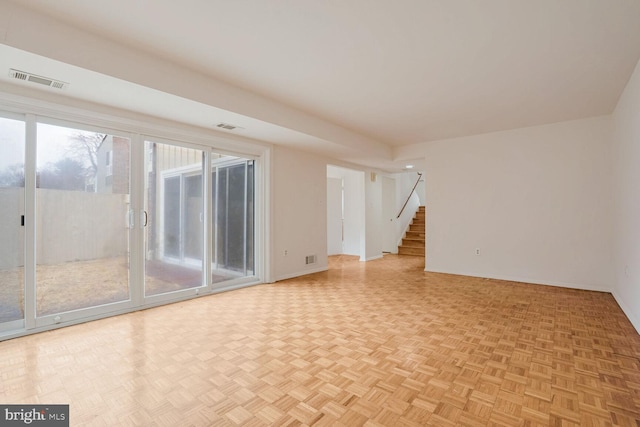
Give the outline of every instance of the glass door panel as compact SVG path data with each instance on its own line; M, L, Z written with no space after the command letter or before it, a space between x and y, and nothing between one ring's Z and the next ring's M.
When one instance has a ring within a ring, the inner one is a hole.
M180 215L181 195L181 178L178 176L164 179L164 191L161 198L163 199L163 216L164 228L163 226L164 245L163 252L165 257L180 259L180 237L181 219Z
M203 223L203 198L202 173L184 177L184 191L185 195L184 204L184 217L183 221L184 235L184 258L202 264L203 258L203 244L204 240Z
M202 180L204 152L200 150L162 143L146 141L145 146L145 210L146 216L145 239L145 296L151 296L203 286L204 200Z
M40 317L130 300L129 275L129 229L130 191L129 187L130 139L122 137L39 123L37 129L36 228L36 316Z
M25 122L0 117L0 268L0 331L22 327L24 316L24 228L20 217L24 214L24 168L25 146Z
M244 272L245 268L245 247L246 223L245 219L246 199L246 164L242 164L228 167L227 218L227 230L226 259L225 265L228 269L239 272Z
M213 243L212 282L215 283L254 274L254 182L253 161L234 158L224 158L215 160L212 164L212 198L214 206L213 213Z
M254 266L255 262L254 248L255 218L255 183L254 179L255 175L253 160L252 161L247 162L247 168L246 172L247 176L246 185L246 213L245 217L246 225L246 264L245 266L247 275L251 275L255 274L255 270Z

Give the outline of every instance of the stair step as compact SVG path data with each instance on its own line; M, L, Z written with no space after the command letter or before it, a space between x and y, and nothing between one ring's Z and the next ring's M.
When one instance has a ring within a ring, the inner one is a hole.
M400 246L398 249L398 254L401 255L425 256L425 251L424 247L419 248L417 247L410 247Z
M426 235L425 231L420 231L410 230L408 231L407 231L405 236L406 238L415 239L420 239L424 240L426 236Z
M425 243L424 239L420 240L416 239L410 239L404 238L402 241L402 246L409 247L420 247L424 248L425 244Z
M426 210L425 206L419 206L409 227L405 234L405 236L402 240L402 245L398 247L398 255L425 256L425 238L426 234L425 230L426 224Z

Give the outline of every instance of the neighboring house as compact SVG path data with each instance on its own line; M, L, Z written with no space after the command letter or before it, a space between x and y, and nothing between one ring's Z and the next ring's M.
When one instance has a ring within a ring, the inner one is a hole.
M95 178L95 191L100 193L129 194L130 144L129 138L107 135L96 154L97 168L97 172Z

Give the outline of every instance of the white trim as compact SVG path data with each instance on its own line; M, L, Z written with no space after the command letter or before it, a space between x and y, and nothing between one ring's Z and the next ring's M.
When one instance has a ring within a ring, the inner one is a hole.
M63 312L57 312L53 314L37 317L35 320L35 328L44 327L51 325L56 325L82 319L93 316L118 311L124 309L135 309L135 308L130 298L129 299L106 304L80 308Z
M294 273L290 273L276 277L276 282L293 278L303 276L320 272L328 271L328 267L326 266L324 267L319 267L315 269L306 270Z
M24 299L25 303L24 308L25 326L28 330L36 326L36 269L37 265L36 254L37 193L36 195L37 177L37 123L33 114L26 114L25 119L26 132L25 135L25 183L24 190L25 204L24 208L25 222L25 234L24 249L25 253L24 264Z
M530 278L516 276L500 275L484 275L479 273L461 272L432 269L425 267L424 271L427 272L439 273L457 275L485 279L491 279L529 284L541 285L575 289L582 290L602 292L611 293L611 288L605 286L595 285L591 286L569 282L550 280L541 280Z
M245 287L264 283L258 277L254 275L248 276L243 276L232 279L226 280L222 282L218 282L211 284L209 293L216 293L227 290L233 289L237 289Z
M145 177L146 173L145 154L145 145L144 140L140 134L132 134L130 141L130 159L131 165L137 164L143 167L130 168L130 207L133 219L133 223L130 230L129 279L130 297L134 306L138 307L144 304L144 283L145 243L144 239L145 227L142 226L143 212L145 208ZM143 286L133 286L134 283L143 283Z
M61 127L74 130L104 134L131 139L131 132L94 125L91 123L81 122L77 120L54 118L50 116L36 114L35 117L36 124L42 124L52 126ZM1 96L2 93L0 93L0 104L2 100Z
M208 144L204 144L199 142L187 141L183 139L177 139L155 136L151 136L147 134L141 134L142 140L146 143L153 143L171 146L173 147L193 149L193 150L206 151L211 149L211 146ZM188 169L193 167L193 163L192 165L188 165L170 169L166 170L173 170Z
M14 330L25 329L25 323L24 318L20 318L20 319L10 321L0 322L0 338L4 332L5 333L6 333L14 331Z
M362 259L361 257L360 261L365 262L372 261L374 260L383 258L383 254L379 254L379 255L372 256L365 259Z
M258 265L254 265L254 268L263 281L270 283L274 282L275 262L275 257L272 256L274 252L275 242L270 232L275 229L274 218L271 214L272 210L272 196L274 193L272 187L273 183L271 172L273 169L273 158L271 149L266 149L263 156L263 161L254 163L254 171L255 177L261 176L261 178L255 188L255 207L254 214L257 218L262 217L264 221L254 221L254 228L255 238L254 247L256 259L263 260Z
M231 166L240 165L247 163L247 160L251 160L256 161L256 159L252 157L239 157L236 155L232 155L224 154L222 155L226 156L221 158L211 159L210 163L212 167L227 167ZM212 150L212 153L217 154L223 154L215 151Z
M228 282L223 283L227 286L223 286L216 288L214 287L211 291L209 295L216 295L214 294L235 290L255 286L265 284L261 281L252 280L254 281L247 282L243 281L242 283ZM254 276L252 279L256 279Z
M209 292L206 285L199 285L190 288L180 289L152 295L145 295L144 300L145 302L142 307L149 305L155 305L172 303L183 299L208 294ZM144 285L146 286L146 281Z
M25 118L26 114L22 113L18 113L6 111L1 111L0 109L0 118L11 119L9 120L23 121L23 123L26 119Z
M640 334L640 318L637 317L634 312L627 304L623 298L619 296L619 295L614 289L611 293L615 300L618 304L636 331Z

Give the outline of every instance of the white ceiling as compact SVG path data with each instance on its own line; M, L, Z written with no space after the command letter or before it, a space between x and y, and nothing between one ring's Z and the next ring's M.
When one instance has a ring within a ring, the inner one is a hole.
M14 2L73 26L251 92L391 147L607 114L612 111L640 56L640 0L388 0L244 0L240 1L174 0L22 0ZM283 135L263 121L264 133L249 136L270 141Z

